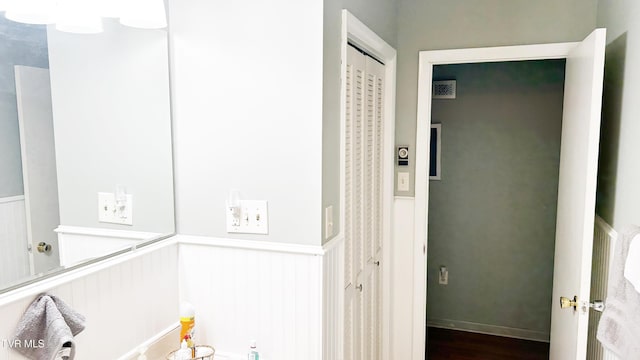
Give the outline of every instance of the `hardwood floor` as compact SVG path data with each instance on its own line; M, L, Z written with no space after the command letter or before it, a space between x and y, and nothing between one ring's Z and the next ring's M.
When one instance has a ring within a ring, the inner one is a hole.
M480 334L468 332L428 327L427 331L428 343L427 360L515 360L548 360L549 348L549 343L517 339L505 337Z

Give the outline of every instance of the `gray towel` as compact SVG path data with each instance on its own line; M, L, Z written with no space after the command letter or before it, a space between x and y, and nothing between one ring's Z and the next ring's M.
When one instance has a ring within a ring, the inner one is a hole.
M617 355L621 360L640 359L640 295L633 286L624 276L625 264L632 239L640 233L640 227L634 226L623 230L617 240L610 275L605 309L598 325L597 338L603 346Z
M52 360L56 359L71 360L75 358L75 345L73 337L85 329L85 318L56 297L48 294L41 294L28 307L17 326L15 336L16 346L12 348L30 359L37 360Z

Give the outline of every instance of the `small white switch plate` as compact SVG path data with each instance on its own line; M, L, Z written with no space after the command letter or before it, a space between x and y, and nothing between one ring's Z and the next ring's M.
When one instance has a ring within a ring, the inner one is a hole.
M126 194L126 205L123 213L118 213L115 204L115 193L98 193L98 208L99 222L120 224L125 225L132 225L132 194Z
M226 209L227 217L227 233L243 233L264 234L268 234L268 212L267 201L249 200L240 200L240 219L239 224L235 223L232 213L229 209Z
M397 186L398 190L399 191L408 192L409 190L409 173L407 172L398 172Z
M333 206L329 206L325 208L325 239L329 239L333 234Z
M113 223L115 216L115 197L113 193L98 193L98 208L99 222Z

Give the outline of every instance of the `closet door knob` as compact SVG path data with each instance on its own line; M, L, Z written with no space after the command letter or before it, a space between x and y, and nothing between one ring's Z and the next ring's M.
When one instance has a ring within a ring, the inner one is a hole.
M51 251L52 247L51 245L44 242L40 242L37 247L38 252L43 253L48 253Z

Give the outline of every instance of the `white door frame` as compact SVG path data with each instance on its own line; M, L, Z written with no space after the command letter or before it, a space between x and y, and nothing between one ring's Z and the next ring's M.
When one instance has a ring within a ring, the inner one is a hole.
M428 192L429 188L428 165L430 142L430 136L433 69L433 65L493 62L529 60L556 59L566 58L570 51L579 44L578 42L514 46L480 48L426 51L419 51L418 97L416 145L415 196L415 218L414 241L413 308L412 313L413 325L412 334L413 340L412 359L417 360L425 359L426 311L426 283L428 211Z
M382 61L385 65L384 126L383 169L383 214L382 218L383 228L383 257L381 261L382 275L382 350L381 359L390 359L390 281L391 275L390 251L392 227L394 194L393 190L394 182L394 164L395 120L396 88L396 50L347 10L342 11L341 77L343 80L341 84L341 146L340 155L342 165L345 160L345 138L344 140L346 106L345 99L346 89L347 51L348 41ZM345 200L345 175L344 166L341 166L340 175L341 188L340 193L341 223L345 224Z

